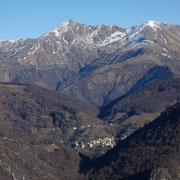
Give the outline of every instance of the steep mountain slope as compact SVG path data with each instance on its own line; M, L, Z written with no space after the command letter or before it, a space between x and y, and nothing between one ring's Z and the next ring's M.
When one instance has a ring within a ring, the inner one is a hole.
M128 29L123 29L116 26L105 25L91 26L77 23L72 20L68 20L57 27L26 46L19 51L18 49L14 50L16 53L12 52L13 56L11 55L1 57L0 68L0 81L23 82L40 85L55 90L59 90L76 97L87 101L97 106L101 105L108 102L113 99L126 94L129 90L141 87L152 81L166 79L170 79L174 77L180 77L179 68L180 44L180 26L151 21L142 24Z
M117 119L117 114L120 113L125 113L130 116L135 115L137 115L143 113L156 113L161 112L167 108L168 107L180 101L180 79L174 79L170 80L167 80L150 83L150 84L144 87L128 94L122 97L118 98L114 100L110 103L104 106L100 111L100 117L106 119L104 120L112 121L112 120L116 121Z
M125 94L126 92L130 90L138 87L142 87L143 85L155 80L169 79L173 77L179 77L179 41L179 26L174 26L156 22L151 22L151 21L142 25L133 27L133 28L127 30L126 35L120 40L106 46L107 47L101 48L101 52L99 58L95 59L92 63L81 70L79 80L76 81L72 87L68 87L63 91L67 91L70 94L78 95L80 99L84 97L94 104L99 105L107 102L112 99ZM119 44L119 41L122 43L123 41L123 46ZM162 39L168 37L167 41ZM97 89L96 93L94 90Z
M84 119L79 117L78 113L83 113L89 118L98 112L97 109L83 102L76 100L74 100L65 95L31 85L21 84L13 84L1 83L0 86L0 162L0 179L6 180L25 179L29 180L46 179L52 180L65 179L63 180L72 179L80 179L79 170L80 157L75 150L64 144L68 144L68 140L74 132L71 127L84 124Z
M0 165L1 163L0 170L0 179L5 180L12 180L20 179L35 180L39 179L46 180L44 179L53 180L60 180L58 179L67 180L79 180L80 176L78 172L79 168L80 159L78 155L74 150L67 146L61 143L59 146L51 144L38 144L34 145L28 141L33 141L34 137L28 136L27 138L24 133L20 133L18 138L13 138L15 137L9 138L8 136L0 135Z
M98 110L90 105L78 100L69 98L69 97L63 94L57 93L53 91L40 88L35 86L22 84L21 85L5 84L0 84L0 105L1 109L0 116L0 128L3 133L14 131L18 133L24 133L36 136L37 137L33 140L39 142L47 141L45 142L58 143L64 140L67 144L69 139L75 132L71 129L75 126L76 128L85 124L101 124L101 121L94 116L98 113ZM80 117L81 112L85 116ZM93 120L88 122L87 120L88 118Z
M14 56L21 51L32 44L35 40L36 39L21 39L17 40L1 40L0 43L0 60L3 61L12 57L13 56Z
M95 167L90 172L90 179L144 179L180 179L180 145L179 141L180 137L180 102L165 111L154 121L143 128L137 131L125 140L120 142L116 147L100 158L95 161Z
M109 126L96 117L98 110L91 105L63 94L35 86L22 83L0 83L0 166L0 179L3 178L3 180L16 179L37 179L60 180L58 179L70 180L83 179L79 173L80 162L84 159L80 157L78 152L81 152L92 157L99 155L107 151L110 147L101 148L101 147L81 150L76 149L76 151L70 147L75 141L82 142L84 143L101 138L112 136L113 127Z
M113 27L104 25L100 25L96 27L84 25L75 22L70 20L63 23L59 26L54 29L38 39L29 48L22 51L15 56L17 57L13 57L2 64L8 69L12 69L10 70L8 76L10 80L8 81L21 81L31 83L35 83L53 89L59 88L62 83L68 79L70 84L74 79L78 73L80 69L91 62L98 57L97 49L104 41L105 45L107 36L115 36L118 30L120 35L123 29L117 27ZM2 72L1 76L1 81L4 81L4 76Z
M107 122L111 124L118 125L118 129L117 134L120 138L126 137L139 128L152 121L163 111L168 107L171 106L180 101L180 79L173 79L171 80L165 80L161 81L153 82L148 85L144 87L128 93L124 96L118 98L109 103L101 108L100 111L99 117Z

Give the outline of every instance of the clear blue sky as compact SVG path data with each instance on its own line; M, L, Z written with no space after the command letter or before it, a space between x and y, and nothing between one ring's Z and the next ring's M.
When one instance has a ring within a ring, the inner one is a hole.
M137 24L140 24L148 20L152 20L166 22L172 24L180 24L180 0L2 0L0 4L0 40L8 39L29 38L34 38L38 37L42 35L46 32L60 24L64 21L71 19L81 23L93 25L102 24L107 24L116 25L122 27L130 27Z

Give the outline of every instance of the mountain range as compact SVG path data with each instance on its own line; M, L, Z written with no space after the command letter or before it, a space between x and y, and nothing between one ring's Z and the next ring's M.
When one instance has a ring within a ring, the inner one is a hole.
M61 91L70 95L89 102L94 105L99 106L107 103L113 99L121 96L134 89L141 87L150 82L159 80L168 79L175 77L180 77L179 67L180 45L180 25L170 25L165 23L150 21L126 29L115 26L101 24L96 26L92 26L78 23L72 20L68 20L37 39L23 39L12 41L0 41L0 81L5 82L24 82L41 86L54 90Z
M86 179L91 180L98 179L107 180L111 179L128 180L151 180L164 179L173 180L180 179L180 146L179 142L180 98L180 25L173 25L154 21L150 21L128 28L122 28L112 25L101 24L94 26L79 23L69 19L37 39L0 40L0 169L0 179L7 180L15 180L19 179L26 180L35 180L39 179L46 180L82 180Z

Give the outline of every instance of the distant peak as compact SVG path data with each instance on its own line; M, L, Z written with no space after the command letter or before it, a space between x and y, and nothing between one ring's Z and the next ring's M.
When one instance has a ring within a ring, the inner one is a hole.
M160 27L162 25L167 25L167 23L163 22L156 21L150 20L144 23L145 24L153 28L154 27Z
M165 22L163 22L150 20L145 23L152 24L168 24Z
M159 22L156 21L150 20L146 22L146 24L151 25L157 24Z
M69 23L71 23L76 22L72 19L67 20Z
M158 21L150 20L149 20L145 23L160 23Z
M63 28L64 29L65 27L66 30L73 25L75 25L80 24L71 19L68 20L63 22L56 28Z
M55 33L56 36L60 36L61 33L64 32L68 31L69 27L71 27L72 24L77 23L71 19L68 20L63 22L58 26L49 32L51 32Z
M68 20L63 22L61 25L67 25L67 26L71 24L73 24L76 23L74 24L78 23L71 19Z
M161 28L161 24L163 23L156 21L150 20L146 22L141 25L142 26L147 27L147 26L151 28L155 31L156 31Z
M62 26L68 26L71 22L72 21L68 20L63 22L59 25Z
M151 20L148 21L144 23L147 25L153 27L154 26L158 26L156 25L160 24L160 22Z

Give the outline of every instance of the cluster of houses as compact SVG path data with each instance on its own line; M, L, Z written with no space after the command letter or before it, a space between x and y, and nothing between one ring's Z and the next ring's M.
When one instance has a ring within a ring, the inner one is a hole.
M107 125L101 125L91 124L93 125L88 124L80 126L79 128L74 126L74 127L71 128L74 130L75 130L87 128L106 128L110 126L114 127L118 125L114 123L111 123Z
M107 146L113 148L115 144L115 140L114 137L106 137L104 138L100 138L96 140L93 140L89 142L85 142L81 141L82 142L75 141L74 146L77 147L83 148L88 147L92 148L96 146L104 147Z
M76 127L71 128L74 130L75 130L87 128L91 128L93 126L91 125L82 125L80 128ZM93 127L95 126L94 124Z

